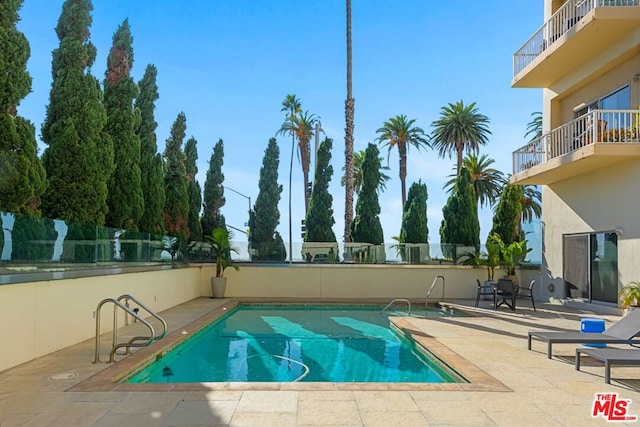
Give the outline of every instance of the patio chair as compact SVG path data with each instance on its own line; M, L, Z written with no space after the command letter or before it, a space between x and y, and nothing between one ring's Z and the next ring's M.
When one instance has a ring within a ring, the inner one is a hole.
M502 305L506 305L515 313L516 308L517 288L512 280L508 279L499 279L495 286L494 293L494 310L496 310ZM499 298L502 300L498 303Z
M494 282L485 282L485 284L483 284L478 280L480 279L476 279L477 287L477 292L475 304L475 308L479 306L480 297L483 296L492 296L493 298L494 292Z
M528 350L531 350L531 346L532 338L536 338L547 343L547 356L550 360L552 356L552 344L557 343L580 344L640 344L640 339L634 339L640 332L640 310L633 310L613 324L602 333L564 332L532 331L528 331Z
M526 297L531 299L531 301L534 311L536 311L535 302L534 303L533 292L533 288L535 284L535 280L536 279L532 280L527 288L520 288L518 291L518 297Z
M610 385L610 373L612 365L625 366L640 366L640 350L636 349L604 348L576 348L575 369L579 371L581 362L581 355L587 355L605 364L605 383Z

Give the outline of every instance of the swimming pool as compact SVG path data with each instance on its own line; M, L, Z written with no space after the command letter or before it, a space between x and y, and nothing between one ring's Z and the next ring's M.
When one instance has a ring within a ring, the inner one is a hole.
M463 378L447 366L389 327L388 317L380 313L381 307L343 306L241 306L208 326L152 364L130 378L129 382L139 383L182 382L283 382L295 381L310 382L434 382L441 383L464 382Z

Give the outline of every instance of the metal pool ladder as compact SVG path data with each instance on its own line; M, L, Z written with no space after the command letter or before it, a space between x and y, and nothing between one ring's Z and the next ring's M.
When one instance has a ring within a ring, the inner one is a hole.
M95 354L94 363L100 363L100 312L103 305L110 303L114 304L113 318L112 345L109 358L108 363L114 362L114 357L118 348L126 348L125 355L130 352L131 347L142 347L150 345L153 341L164 337L167 333L168 326L165 320L147 306L130 294L124 294L117 298L106 298L99 303L96 310L96 325ZM118 308L121 308L125 313L125 324L128 324L128 315L132 316L135 321L139 321L149 329L150 336L136 336L132 338L127 342L117 343ZM128 301L132 301L149 314L161 322L163 329L161 334L155 336L155 331L152 325L140 316L138 308L131 309Z
M426 295L425 302L425 308L429 307L428 306L428 303L429 297L438 281L438 279L442 279L442 300L444 300L445 296L445 277L441 275L437 275L434 279Z
M382 309L381 313L383 313L395 303L398 302L406 302L408 306L408 315L411 316L411 303L408 299L400 298L396 298L391 301Z

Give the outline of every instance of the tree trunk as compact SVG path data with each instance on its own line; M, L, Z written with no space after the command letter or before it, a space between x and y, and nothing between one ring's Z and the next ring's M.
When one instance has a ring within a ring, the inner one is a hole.
M352 51L351 28L351 0L346 0L346 15L347 49L347 98L345 102L345 118L346 122L345 129L345 209L344 242L349 242L350 227L353 217L354 169L353 150L354 115L355 101L352 97Z
M402 207L404 213L404 209L406 201L406 184L407 166L406 168L407 160L406 149L407 148L403 149L399 147L400 154L399 174L401 185Z
M310 195L307 190L309 183L310 157L310 141L305 139L300 141L299 148L303 174L304 188L303 186L304 194L305 218L308 211L309 203L310 199Z
M308 168L305 170L303 170L304 190L305 213L305 219L309 208L310 198L310 194L307 190L307 188L309 184L309 175Z
M295 142L295 138L296 137L292 136L292 143L290 164L289 177L289 193L288 197L289 229L289 263L292 264L292 254L293 256L292 247L292 196L291 192L292 186L292 173L294 152Z

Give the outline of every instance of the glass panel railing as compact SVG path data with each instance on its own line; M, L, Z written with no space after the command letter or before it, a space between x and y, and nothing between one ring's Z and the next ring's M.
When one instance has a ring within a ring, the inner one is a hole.
M149 233L128 231L106 227L67 223L63 221L18 214L0 213L0 274L14 274L27 272L66 271L136 265L138 266L187 262L215 262L210 246L203 242L185 242L174 237L158 236ZM237 262L270 263L274 264L303 263L326 264L337 263L356 264L408 264L443 265L457 263L461 254L474 249L458 245L443 245L430 243L418 244L404 244L392 243L380 245L361 243L293 242L291 246L293 252L290 260L288 242L280 240L263 245L251 244L245 241L231 243L237 252L231 257Z
M156 236L142 232L134 232L100 226L70 223L64 221L13 213L0 213L2 232L0 240L0 259L5 267L9 266L17 271L52 268L57 268L64 264L72 267L85 268L89 266L100 266L121 263L134 263L167 262L171 261L171 254L162 236ZM185 253L184 248L178 248L177 257Z

